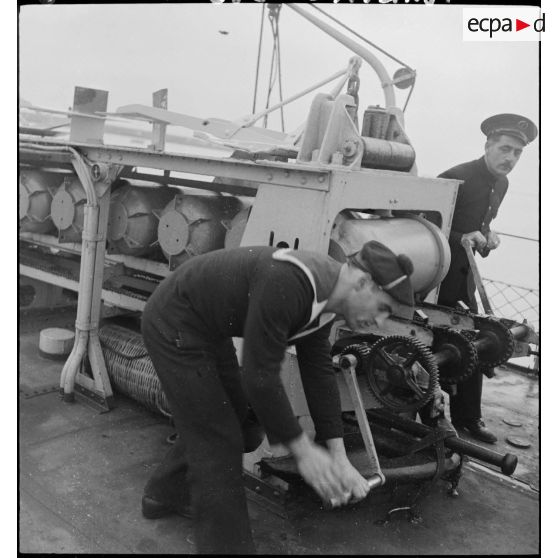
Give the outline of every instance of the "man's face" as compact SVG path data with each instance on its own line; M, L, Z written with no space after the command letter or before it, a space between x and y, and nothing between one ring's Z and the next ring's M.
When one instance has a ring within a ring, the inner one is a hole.
M351 291L344 301L343 310L343 316L352 331L365 333L375 326L381 327L392 312L394 302L391 296L369 281L364 281Z
M485 160L488 168L491 173L496 176L506 176L512 170L519 159L523 150L524 144L518 139L512 136L502 135L497 141L488 140L485 147Z

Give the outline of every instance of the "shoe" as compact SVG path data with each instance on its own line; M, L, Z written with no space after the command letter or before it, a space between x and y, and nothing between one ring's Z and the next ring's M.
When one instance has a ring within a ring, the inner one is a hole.
M454 421L455 427L466 431L474 438L484 442L493 444L497 442L497 437L493 434L486 428L485 424L482 419L473 419L471 420L462 422L458 422Z
M192 517L192 512L191 507L187 504L180 505L164 503L146 495L142 496L142 513L145 519L156 519L175 514L191 519Z

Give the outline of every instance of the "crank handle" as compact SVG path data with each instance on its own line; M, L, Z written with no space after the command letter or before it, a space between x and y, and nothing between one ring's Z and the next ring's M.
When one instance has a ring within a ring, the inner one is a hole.
M385 482L385 475L377 473L372 475L368 480L367 478L367 484L370 490L371 490L384 484ZM341 505L341 500L337 498L333 498L326 502L325 505L326 509L332 509Z

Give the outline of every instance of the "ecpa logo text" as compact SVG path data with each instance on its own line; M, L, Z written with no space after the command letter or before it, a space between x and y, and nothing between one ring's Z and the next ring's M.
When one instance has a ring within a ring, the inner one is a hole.
M515 26L512 18L502 18L496 17L492 18L478 18L472 17L467 22L467 27L470 32L488 32L491 39L494 33L503 32L517 32L531 26L531 24L525 22L515 17ZM545 32L545 14L543 13L541 18L535 20L532 25L536 32Z

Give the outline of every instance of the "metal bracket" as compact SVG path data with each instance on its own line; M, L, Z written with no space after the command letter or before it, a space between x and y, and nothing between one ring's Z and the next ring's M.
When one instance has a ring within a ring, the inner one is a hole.
M297 160L300 163L310 163L321 166L326 165L334 165L352 169L359 169L364 151L364 143L355 125L353 115L349 112L356 109L353 96L344 94L333 100L332 95L318 94L312 104Z
M78 383L79 379L79 374L74 389L74 393L77 398L84 403L94 409L102 413L110 411L114 406L113 396L104 397L86 388L82 385Z

